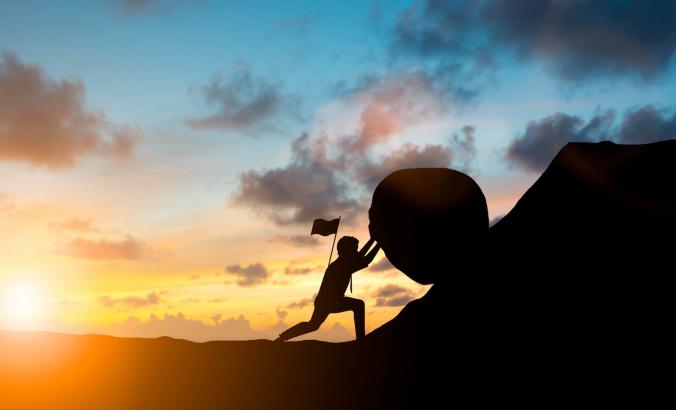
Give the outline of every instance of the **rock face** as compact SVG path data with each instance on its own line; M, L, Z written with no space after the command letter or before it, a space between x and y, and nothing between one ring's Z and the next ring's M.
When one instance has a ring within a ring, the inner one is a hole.
M603 350L596 359L658 352L657 346L663 341L664 324L672 320L667 304L671 301L674 236L676 225L676 140L642 145L619 145L608 142L569 144L563 148L540 178L522 197L511 212L489 230L493 269L502 269L511 273L497 282L513 290L517 297L510 305L510 310L534 323L539 323L540 334L549 336L552 346L566 345L577 346L583 339L585 348L597 347Z
M524 195L509 214L491 228L491 239L497 249L533 249L551 256L570 254L573 259L581 259L580 255L593 256L591 260L605 258L604 263L620 259L639 259L651 254L660 255L669 241L664 239L673 235L676 224L676 140L644 145L619 145L609 142L595 143L572 143L563 148L540 178ZM630 254L621 254L626 249Z
M454 266L468 266L478 263L472 257L485 240L488 228L488 215L485 197L477 184L468 176L460 172L443 168L428 169L408 169L395 172L386 177L376 188L369 212L369 229L372 237L376 239L392 264L418 283L428 284L444 281L450 275L463 273L448 271L450 260Z

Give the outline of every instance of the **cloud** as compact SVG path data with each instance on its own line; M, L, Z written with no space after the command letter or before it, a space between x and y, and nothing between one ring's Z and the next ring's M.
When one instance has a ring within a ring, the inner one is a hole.
M194 5L204 3L204 0L109 0L115 9L125 15L130 16L139 16L151 14L166 14L170 13L180 6L187 5Z
M278 309L280 308L276 309L276 313L279 320L284 320L288 314L288 312L282 309Z
M647 81L664 74L671 65L676 47L676 5L672 2L637 2L608 0L580 1L541 0L476 2L471 0L449 2L429 0L417 2L400 15L393 32L392 50L394 54L417 58L423 61L438 61L437 66L465 67L456 71L455 75L468 78L497 66L500 59L507 61L514 58L540 63L551 70L557 77L570 84L595 78L628 76Z
M361 85L352 91L352 95L347 100L348 104L358 103L361 107L359 119L359 127L357 132L341 141L343 151L361 154L369 148L377 144L387 141L405 128L438 116L447 110L447 105L434 87L428 76L423 73L402 73L385 76L372 76L363 80Z
M269 240L273 242L278 242L288 244L292 246L299 247L313 247L319 244L319 240L315 237L308 235L277 235Z
M238 264L230 265L225 268L225 271L238 277L237 284L243 287L251 287L263 283L270 275L270 273L264 265L260 263L256 263L245 266Z
M250 170L240 175L239 188L234 197L234 204L251 207L281 225L296 224L308 224L318 217L331 218L341 214L344 223L352 223L357 215L364 214L372 190L383 177L395 170L413 167L448 167L452 165L453 153L451 146L436 144L430 144L421 147L407 142L400 147L378 157L342 150L346 148L340 144L332 145L321 137L312 140L308 134L303 134L292 142L292 159L286 166L264 171ZM335 158L329 158L322 149L335 148L338 154Z
M301 309L308 306L313 305L315 299L317 295L316 294L311 297L295 301L287 305L286 308L291 309Z
M316 218L333 218L340 214L345 224L354 224L357 216L364 213L373 187L386 175L395 170L408 167L449 167L454 157L451 142L420 146L409 143L383 153L383 145L407 128L416 126L439 115L446 110L446 106L428 85L421 80L394 75L386 78L370 78L350 93L342 103L358 114L353 130L331 136L321 128L312 134L304 133L291 142L291 158L287 164L276 168L246 171L240 175L238 189L232 198L235 204L249 207L280 225L297 224L308 224ZM456 138L455 144L473 156L474 127L464 127L462 139Z
M415 299L415 294L409 289L396 285L391 284L380 288L373 292L372 296L378 299L375 306L384 306L391 307L402 306Z
M217 326L221 321L222 319L222 314L218 313L210 317L211 321L212 319Z
M132 317L119 324L114 325L107 329L107 333L117 336L147 337L152 338L168 336L199 341L224 339L225 340L239 340L251 338L255 338L249 322L244 316L222 320L220 316L215 315L211 318L217 317L218 322L213 325L209 325L199 320L188 319L180 312L178 315L164 314L163 319L152 314L146 322Z
M386 257L382 257L378 262L369 266L368 270L374 272L382 272L394 269L396 269L392 264Z
M495 55L485 43L484 37L474 33L481 32L481 25L477 16L477 3L469 1L446 2L438 1L418 1L408 9L401 13L394 27L390 44L391 52L395 60L413 60L413 66L419 66L418 70L425 73L438 90L443 91L455 101L467 103L474 99L486 84L490 75L496 68Z
M100 239L94 240L83 238L76 238L69 241L63 246L62 251L64 254L80 258L98 260L138 260L148 255L150 251L147 245L132 236L127 236L126 238L119 240Z
M451 146L453 147L454 151L461 160L460 167L467 170L470 166L471 162L475 159L477 152L476 150L475 137L476 128L472 126L462 126L460 133L453 134L451 141Z
M657 108L649 104L626 112L619 126L615 125L616 113L612 110L598 112L587 121L579 117L562 113L556 113L539 120L529 122L524 133L513 140L506 150L506 159L531 171L538 172L544 170L559 150L569 142L594 142L604 140L630 144L647 143L676 138L676 114L672 108Z
M16 161L53 169L72 168L80 159L94 154L120 159L129 157L142 137L141 131L136 128L125 125L119 126L108 121L103 113L89 110L84 105L85 85L76 80L55 80L47 76L40 66L23 64L13 53L5 53L0 61L0 160Z
M333 141L321 133L313 138L305 132L291 142L291 159L286 166L263 171L251 170L240 175L239 191L235 196L235 203L249 206L271 218L280 225L307 223L319 217L331 218L335 215L342 215L344 220L350 221L352 216L365 210L364 200L351 184L355 176L359 179L358 183L373 185L373 180L384 176L388 169L409 164L423 164L432 159L434 147L426 147L421 151L409 144L406 149L381 158L380 162L368 159L366 152L374 146L385 142L401 131L404 127L419 123L445 110L443 104L425 81L415 76L395 76L386 78L374 77L366 81L347 98L346 103L360 106L360 112L356 131Z
M121 298L116 298L106 295L102 296L97 299L103 307L109 308L119 306L129 309L133 309L158 304L161 300L160 296L155 292L152 292L144 297L132 296L128 296Z
M553 70L561 79L572 82L611 75L634 75L644 80L653 78L664 73L671 63L676 47L676 4L672 2L627 2L611 0L581 1L532 0L514 3L510 1L497 2L483 11L484 21L494 27L494 39L504 39L504 45L511 46L516 54L524 58L538 59Z
M207 324L199 320L186 318L181 312L175 315L165 313L162 318L152 314L145 322L135 317L130 317L123 322L109 326L86 330L90 332L96 332L121 337L136 337L155 338L165 336L201 342L216 340L241 340L274 339L289 326L281 321L270 327L258 330L253 329L249 321L242 315L223 320L220 314L213 315L211 318L214 324ZM318 331L295 340L304 340L313 339L337 342L353 340L355 336L338 322L332 325L326 324Z
M365 159L359 164L355 166L355 173L358 180L370 191L386 176L390 173L397 170L405 168L434 167L450 167L453 156L452 151L448 146L435 144L422 147L417 146L410 143L406 143L399 148L392 151L376 160Z
M205 116L189 120L187 124L196 129L211 129L244 130L257 126L268 124L282 113L291 113L297 107L298 101L293 97L282 93L279 86L270 82L265 78L253 74L249 66L243 62L235 64L231 73L226 79L220 72L213 75L207 84L201 87L200 93L206 104L215 108L213 113Z
M549 163L559 150L569 142L591 142L608 138L608 132L615 115L613 111L607 111L594 116L587 122L578 117L561 113L556 113L539 120L529 122L524 133L513 141L508 148L506 154L508 160L515 162L532 171L540 171L546 168Z
M239 189L234 198L236 204L247 205L258 211L263 213L279 224L308 223L319 217L328 217L332 215L341 215L349 217L363 210L363 205L351 196L348 187L324 160L313 152L309 134L303 134L292 142L292 159L286 166L263 171L250 170L240 175Z
M619 130L616 135L615 140L620 143L631 144L642 144L672 139L676 139L676 111L672 108L660 107L662 108L647 105L628 112L624 117Z
M129 158L133 153L138 143L143 139L143 135L140 129L127 125L115 127L111 132L112 138L109 140L102 143L100 147L100 153L119 159L117 160Z
M320 265L316 265L314 266L289 266L285 267L284 272L287 275L304 275L312 273L320 272L324 270L324 267Z
M96 232L99 230L93 223L91 219L87 219L75 217L70 218L60 222L51 224L51 227L57 231L69 232L70 231L74 232L89 233Z

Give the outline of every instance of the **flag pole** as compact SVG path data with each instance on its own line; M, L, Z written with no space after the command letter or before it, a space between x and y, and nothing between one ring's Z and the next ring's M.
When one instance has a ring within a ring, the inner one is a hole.
M335 244L338 230L341 217L339 215L338 222L334 236L333 242L329 259L327 266L327 269L329 265L330 265L332 257L332 254Z

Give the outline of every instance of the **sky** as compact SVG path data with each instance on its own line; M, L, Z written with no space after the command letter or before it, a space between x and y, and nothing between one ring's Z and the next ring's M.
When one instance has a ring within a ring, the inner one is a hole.
M282 329L311 316L312 304L329 257L333 237L309 236L313 218L342 218L338 236L351 235L366 243L370 195L380 179L396 169L415 167L449 167L470 174L483 189L493 222L507 213L565 143L608 140L618 143L647 143L676 137L676 65L676 3L670 1L550 0L495 1L271 1L149 0L1 1L0 8L0 329L51 331L149 337L167 335L193 340L274 338ZM381 251L370 267L355 275L352 296L365 300L367 332L380 326L428 290L391 266ZM351 313L331 315L320 331L307 337L338 342L354 338Z

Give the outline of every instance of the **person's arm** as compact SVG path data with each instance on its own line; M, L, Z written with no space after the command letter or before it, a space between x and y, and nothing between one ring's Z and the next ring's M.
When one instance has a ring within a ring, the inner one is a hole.
M370 264L371 263L376 255L380 249L380 245L378 244L376 244L371 251L367 254L366 253L365 260L367 264Z
M369 240L362 248L359 252L359 255L363 257L367 254L368 251L371 247L375 241L373 238L370 238Z

